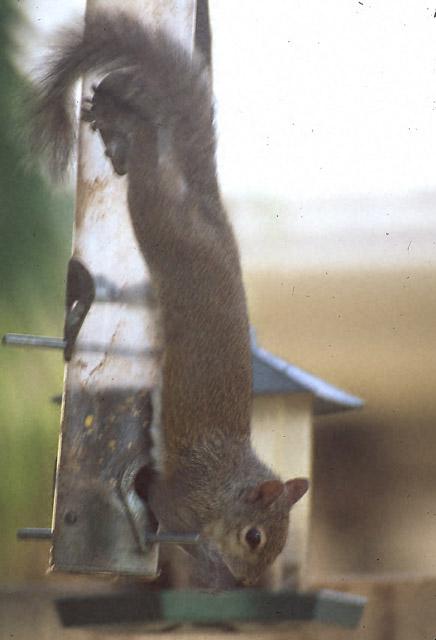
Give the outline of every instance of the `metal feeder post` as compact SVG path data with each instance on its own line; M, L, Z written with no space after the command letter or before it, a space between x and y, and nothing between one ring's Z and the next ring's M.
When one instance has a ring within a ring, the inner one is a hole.
M151 440L149 430L152 417L151 392L158 386L160 363L160 338L150 291L149 278L131 227L126 200L126 179L115 176L111 164L105 157L101 138L82 124L79 136L77 195L72 261L70 265L67 292L67 316L63 343L66 364L53 516L51 568L57 571L95 573L109 573L155 577L157 573L158 536L145 503L135 492L135 475L149 462ZM124 0L122 9L131 12L148 24L168 27L187 47L192 47L195 19L195 0ZM86 15L97 9L118 8L115 2L89 0ZM85 78L83 95L91 95L91 84L97 78Z

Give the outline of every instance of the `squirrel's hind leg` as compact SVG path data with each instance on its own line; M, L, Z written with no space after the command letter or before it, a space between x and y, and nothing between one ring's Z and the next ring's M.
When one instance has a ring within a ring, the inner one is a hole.
M115 173L122 175L127 174L128 157L131 146L131 138L138 126L138 118L122 99L123 91L130 81L130 75L125 71L116 71L109 74L97 85L92 87L93 91L92 97L85 97L82 103L81 119L89 123L92 129L100 133L105 147L105 155L111 160Z

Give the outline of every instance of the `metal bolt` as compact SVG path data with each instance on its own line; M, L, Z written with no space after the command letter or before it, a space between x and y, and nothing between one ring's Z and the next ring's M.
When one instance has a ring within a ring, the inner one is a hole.
M2 340L2 344L6 346L28 347L32 348L53 349L62 350L66 348L67 341L57 337L37 336L38 335L8 333L3 336ZM136 348L130 348L119 347L111 349L111 353L118 354L128 357L136 357L140 356L153 357L159 357L162 353L162 349L145 347L140 349ZM108 349L108 345L91 342L81 342L80 347L81 351L85 351L100 353L105 353Z
M39 528L30 527L26 528L21 528L17 530L17 538L20 539L51 540L53 536L53 531L49 528Z
M69 525L74 525L77 521L78 517L76 513L73 511L67 511L64 517L64 522Z
M64 349L65 345L65 341L61 338L42 336L23 334L8 333L3 336L2 343L9 346L21 346L37 348Z

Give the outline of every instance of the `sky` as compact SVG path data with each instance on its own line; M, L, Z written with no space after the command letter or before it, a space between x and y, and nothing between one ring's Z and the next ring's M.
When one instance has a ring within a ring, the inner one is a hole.
M217 111L219 174L224 195L233 200L260 198L289 204L289 214L283 228L295 228L294 211L303 211L299 221L299 231L333 233L339 228L386 230L386 213L392 230L420 227L436 236L432 197L436 192L436 8L426 0L276 0L210 0L214 45L214 77ZM84 0L25 0L31 23L43 44L51 28L70 19L71 13L83 11ZM319 202L328 202L326 216L319 216Z
M221 157L224 181L234 190L269 192L290 197L327 197L349 194L433 189L436 181L436 144L436 29L435 8L428 1L380 0L271 0L267 3L250 0L218 0L212 3L214 26L216 30L215 80L220 107ZM251 169L244 174L238 167L248 157Z

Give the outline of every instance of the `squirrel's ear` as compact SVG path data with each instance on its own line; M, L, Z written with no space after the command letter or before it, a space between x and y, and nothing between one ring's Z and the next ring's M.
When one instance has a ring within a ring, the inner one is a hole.
M252 503L258 502L262 504L262 506L267 507L271 504L283 493L285 486L280 480L269 480L263 482L256 486L249 489L246 495L246 501Z
M289 507L292 507L307 491L309 487L309 483L308 479L304 478L297 478L286 481L284 484L287 500Z

